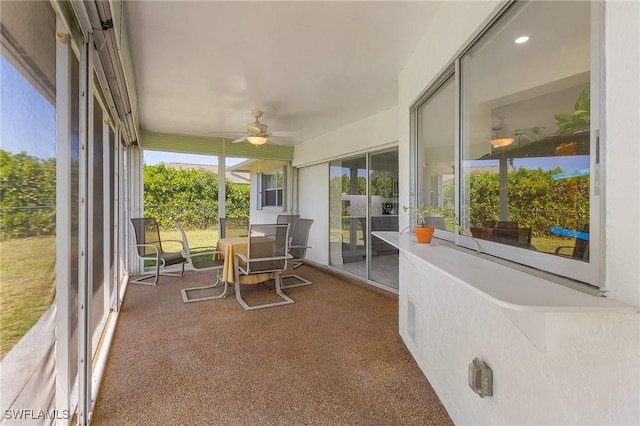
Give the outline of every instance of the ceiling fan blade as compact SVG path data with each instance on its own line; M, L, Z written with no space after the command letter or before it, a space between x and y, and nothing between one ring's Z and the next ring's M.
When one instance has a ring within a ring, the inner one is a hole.
M232 141L232 143L237 143L241 142L246 141L246 136L243 136L237 139Z

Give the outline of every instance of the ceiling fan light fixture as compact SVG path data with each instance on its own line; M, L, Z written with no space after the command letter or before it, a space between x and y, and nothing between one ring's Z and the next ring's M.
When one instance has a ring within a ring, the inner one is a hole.
M503 147L511 145L514 141L514 139L512 138L498 138L490 140L491 145L494 147Z
M262 145L266 143L268 139L267 137L256 135L258 136L247 136L247 141L252 144L257 146Z
M499 133L502 128L501 126L497 126L492 128L492 131L495 132L495 138L490 139L490 143L494 148L501 147L505 147L510 145L514 142L514 138L500 138Z

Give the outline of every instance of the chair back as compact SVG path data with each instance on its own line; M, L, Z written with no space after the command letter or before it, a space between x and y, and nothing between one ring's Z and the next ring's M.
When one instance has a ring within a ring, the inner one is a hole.
M306 253L306 247L308 243L309 230L314 220L312 219L298 219L295 224L293 228L291 240L291 246L289 253L296 259L301 259L305 257Z
M189 255L190 257L190 251L187 238L186 233L180 224L176 222L175 227L180 233L183 244L183 254L187 259L190 264L191 262Z
M580 238L576 238L574 249L573 248L572 257L574 259L589 261L589 240L584 238ZM582 233L589 235L589 222L582 227Z
M156 246L161 253L163 252L160 236L158 222L153 218L145 217L143 218L131 218L130 220L133 226L136 240L136 244L147 244ZM155 252L151 247L137 246L138 255L142 257L155 254Z
M251 224L249 230L247 256L249 263L248 268L250 273L260 273L265 272L280 271L286 268L288 250L289 230L289 224Z
M290 232L294 232L292 231L293 229L295 224L300 217L300 215L287 215L281 214L277 216L277 224L289 224L290 226Z

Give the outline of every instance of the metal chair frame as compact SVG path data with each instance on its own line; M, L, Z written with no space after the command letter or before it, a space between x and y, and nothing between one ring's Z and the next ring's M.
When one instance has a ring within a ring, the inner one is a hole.
M289 248L289 253L292 257L289 263L292 269L298 268L299 266L303 265L303 261L306 255L306 249L311 248L308 244L308 237L310 228L314 220L312 219L298 219L294 226L291 239L291 244ZM292 275L287 275L282 277L282 288L285 289L303 286L312 284L312 282L298 275L294 274ZM298 283L288 285L283 282L287 279L294 279L298 281ZM296 253L296 248L298 256L296 256L292 253Z
M181 252L165 252L162 248L162 241L160 237L157 221L153 218L146 217L144 218L131 218L130 220L133 227L136 243L131 246L136 248L135 253L142 260L153 260L155 263L155 272L151 274L145 274L135 279L131 279L128 283L157 286L159 276L167 276L182 277L184 272L184 266L186 259L182 256ZM166 272L161 272L160 268L169 266L181 263L181 268L180 273ZM147 232L149 228L151 224L151 229L156 235L155 241L147 242ZM178 242L182 244L184 251L184 245L182 241L178 240L164 240L164 242ZM147 254L147 249L151 249L152 253ZM145 281L153 277L153 282ZM180 253L180 256L175 256Z
M185 231L178 222L175 226L181 234L184 248L182 253L190 267L195 271L202 271L217 270L215 283L211 285L189 288L181 289L182 296L184 303L189 303L201 301L220 299L226 297L228 284L221 279L221 271L224 267L223 252L216 250L200 252L193 254L190 250L206 249L213 248L213 246L198 247L190 248ZM221 281L224 285L223 291L217 295L189 299L188 292L192 291L212 289L218 287ZM210 260L200 261L196 259L206 255ZM220 259L213 259L217 254Z
M295 301L283 293L281 288L282 280L281 272L287 267L287 261L292 257L288 254L289 238L289 224L262 224L258 225L250 225L248 240L247 255L240 253L236 253L234 259L235 283L235 292L236 298L240 305L246 310L253 310L279 306L295 303ZM271 272L275 274L275 290L277 295L283 300L278 302L249 306L244 300L241 295L240 286L240 275L246 275L267 273ZM259 236L261 237L275 235L276 245L274 252L275 256L259 257L252 257L251 249L252 245L251 239ZM270 262L276 264L263 268L258 265ZM261 228L265 229L272 228L270 231L264 232L255 231ZM244 262L244 266L240 264L240 261Z

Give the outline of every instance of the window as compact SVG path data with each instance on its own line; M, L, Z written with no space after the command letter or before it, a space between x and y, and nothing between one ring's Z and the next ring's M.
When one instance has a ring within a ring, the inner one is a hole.
M284 178L285 174L284 169L258 174L260 196L258 197L260 201L259 208L264 207L284 207Z
M455 148L456 144L455 133L455 91L454 76L450 74L417 109L418 157L421 166L418 170L419 175L420 189L418 197L418 203L433 207L435 211L455 212ZM453 222L446 223L444 218L434 217L431 224L436 228L453 231Z
M593 177L598 167L595 152L598 129L599 72L592 70L592 4L579 2L517 2L509 5L499 18L455 62L455 74L452 67L414 107L418 161L416 169L417 203L457 213L464 235L440 234L470 248L476 247L472 238L479 243L483 252L596 285L599 276L597 255L599 199ZM439 228L453 231L453 225L441 223Z

